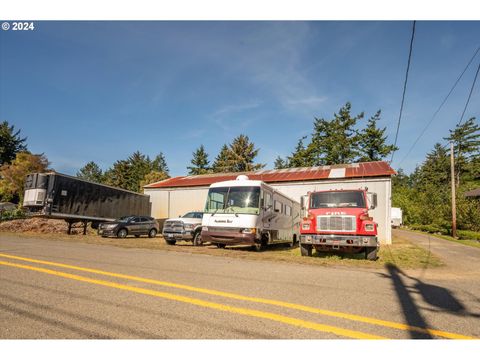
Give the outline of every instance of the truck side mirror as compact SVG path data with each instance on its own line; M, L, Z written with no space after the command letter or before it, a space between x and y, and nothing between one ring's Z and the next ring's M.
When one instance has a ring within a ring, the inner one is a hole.
M377 206L377 194L375 193L371 193L372 197L372 201L370 205L370 209L375 209Z

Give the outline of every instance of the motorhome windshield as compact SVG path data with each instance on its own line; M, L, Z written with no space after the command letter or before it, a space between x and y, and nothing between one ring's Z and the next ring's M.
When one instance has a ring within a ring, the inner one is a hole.
M210 189L208 195L205 210L206 213L225 213L248 214L259 214L259 209L260 187L240 186L238 187L219 187Z
M311 195L310 206L311 209L324 208L365 208L365 200L362 191L340 191L338 192L323 192L315 193Z

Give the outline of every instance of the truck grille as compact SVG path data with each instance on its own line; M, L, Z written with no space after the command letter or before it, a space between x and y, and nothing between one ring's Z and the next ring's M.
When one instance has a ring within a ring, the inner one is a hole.
M317 231L338 231L351 232L356 231L356 216L317 216Z
M179 221L166 221L164 224L164 225L163 231L165 232L178 233L176 232L180 233L184 230L184 226L183 222Z

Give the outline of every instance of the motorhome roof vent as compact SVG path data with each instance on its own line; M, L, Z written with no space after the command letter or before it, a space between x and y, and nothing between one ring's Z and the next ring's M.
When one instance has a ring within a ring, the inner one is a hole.
M248 176L244 175L241 175L237 176L236 180L249 180Z

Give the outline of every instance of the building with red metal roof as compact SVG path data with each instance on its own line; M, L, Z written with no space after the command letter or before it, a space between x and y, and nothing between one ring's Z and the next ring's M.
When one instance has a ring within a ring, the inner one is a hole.
M376 209L372 211L372 215L378 224L380 241L384 243L391 243L391 221L390 217L391 201L391 176L397 173L386 162L381 161L324 166L293 168L274 170L261 170L252 172L232 173L220 173L174 177L144 186L144 193L150 196L152 204L152 216L158 219L163 219L177 216L193 210L203 210L209 187L213 183L230 180L235 180L239 174L247 175L249 179L263 181L291 198L299 201L300 197L310 191L334 189L355 189L368 187L370 191L377 192L378 204Z

